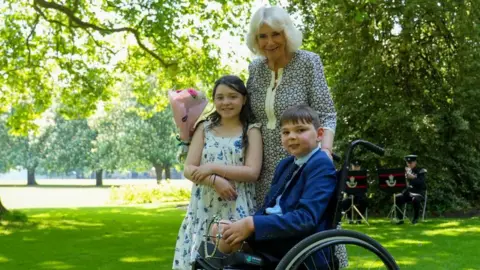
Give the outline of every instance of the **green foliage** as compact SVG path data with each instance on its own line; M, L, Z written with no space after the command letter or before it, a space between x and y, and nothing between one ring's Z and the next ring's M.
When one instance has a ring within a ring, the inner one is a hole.
M12 166L11 161L9 158L9 137L8 130L6 126L4 121L3 116L0 116L0 172L5 172L9 170Z
M176 131L170 107L166 107L158 113L155 107L141 105L129 87L123 87L118 98L103 104L108 108L88 119L66 119L59 114L52 119L44 118L46 125L38 131L38 135L32 132L27 137L21 137L10 134L4 120L0 125L0 168L3 172L18 166L32 171L38 168L49 173L66 173L74 171L81 177L86 173L101 170L111 171L118 170L149 170L154 166L159 180L162 176L162 170L169 178L169 171L176 163L177 142L175 138Z
M160 2L102 0L94 2L84 0L60 2L51 2L43 0L25 1L5 0L0 7L0 102L0 114L6 113L5 126L1 125L0 138L7 138L0 142L0 171L6 171L15 166L21 166L33 172L39 166L50 172L142 169L155 167L158 175L162 170L169 171L170 166L178 166L174 160L175 145L173 125L167 104L166 91L173 88L193 87L208 92L216 79L230 70L220 61L220 49L215 42L223 32L228 31L233 35L243 35L243 28L249 16L250 2L242 0L213 2L180 0ZM44 118L47 111L52 111L56 116L56 125L45 130L39 127L36 120ZM124 85L128 88L127 98L116 104L116 99L122 99Z
M162 170L167 170L176 165L175 157L177 149L177 142L175 138L176 129L170 107L164 107L159 112L157 106L141 104L141 98L137 97L133 88L136 84L124 84L118 91L120 96L105 104L106 110L104 115L89 120L90 124L97 132L97 136L93 144L93 165L100 169L112 170L116 169L129 170L148 170L155 166L157 178L161 178Z
M480 11L477 1L441 1L435 2L418 1L292 1L290 9L304 15L305 47L320 54L324 62L329 83L337 106L338 124L336 136L336 148L340 153L351 140L361 138L380 144L390 150L378 165L373 161L373 157L359 152L358 156L367 160L371 169L374 165L404 167L402 156L413 152L419 154L419 165L429 169L427 184L432 195L430 204L435 211L462 208L477 205L480 200L480 143L477 135L480 131L480 112L477 104L480 97L480 45Z
M40 0L26 1L4 0L0 8L0 112L11 112L8 121L12 133L24 135L38 127L34 122L49 108L54 107L65 119L85 119L95 112L97 103L108 100L115 95L114 86L117 81L129 74L135 78L135 92L142 103L153 107L160 112L166 105L165 90L172 88L194 87L201 88L212 84L224 71L219 60L219 47L213 42L225 31L240 35L249 13L250 1L241 0L229 1L195 1L183 0L161 1L144 1L140 0L124 1L111 0L91 1L86 0L55 2ZM158 88L150 88L146 76L153 76L158 83Z
M4 154L0 160L0 165L7 171L13 168L20 167L28 170L29 175L28 180L28 184L35 184L35 171L46 157L48 150L48 141L52 133L53 129L51 126L46 126L36 132L30 131L27 136L18 136L10 134L10 130L6 126L4 122L0 121L0 136L3 140L0 144L0 153ZM0 117L4 117L4 115L0 115Z
M125 134L123 143L124 147L123 149L126 153L140 161L147 162L150 167L157 164L167 166L172 166L175 162L178 141L175 138L176 129L173 121L173 117L170 107L166 107L162 112L157 112L147 119L143 119L134 111L126 113L124 124Z
M121 145L119 139L122 133L122 107L115 107L111 111L101 116L88 118L89 126L93 130L95 130L97 135L92 142L92 147L90 155L91 165L91 169L96 171L101 169L113 171L121 168L120 161L122 157L120 149L121 149Z
M57 116L54 127L47 144L48 146L47 153L41 165L43 169L49 172L59 172L66 173L76 171L77 175L81 175L81 173L93 167L91 155L93 146L93 142L96 138L97 133L89 127L86 120L64 120L61 116Z
M170 180L165 180L160 182L160 184L155 186L149 185L128 185L117 187L112 187L110 196L110 200L114 203L121 204L139 204L150 203L173 202L184 202L190 200L190 189L179 187L172 184Z

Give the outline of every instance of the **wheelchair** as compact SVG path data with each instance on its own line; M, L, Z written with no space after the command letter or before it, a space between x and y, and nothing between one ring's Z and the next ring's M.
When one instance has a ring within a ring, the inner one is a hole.
M394 258L380 243L368 236L359 232L337 229L342 217L341 206L350 160L350 156L356 146L361 145L379 155L383 155L385 150L367 141L357 140L351 142L345 153L342 167L337 172L337 183L334 194L330 201L325 214L331 217L328 230L313 234L299 242L289 250L283 258L276 258L271 255L257 252L249 253L241 251L226 255L219 252L216 245L209 240L214 237L221 238L221 235L211 236L207 234L198 251L196 259L192 266L191 270L269 270L273 269L280 270L309 269L306 262L313 255L322 256L326 264L318 269L339 269L339 259L333 254L337 245L347 245L349 265L347 268L358 269L388 269L395 270L399 268ZM333 156L337 162L341 159L337 156ZM350 260L359 260L356 264ZM359 256L359 250L363 255Z

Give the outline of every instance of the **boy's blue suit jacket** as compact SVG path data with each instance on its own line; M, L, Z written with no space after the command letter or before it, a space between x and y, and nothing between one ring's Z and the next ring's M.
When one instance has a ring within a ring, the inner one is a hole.
M271 241L278 242L279 245L286 244L291 245L314 233L326 230L332 217L323 216L333 195L337 180L335 167L330 159L325 152L319 150L313 155L296 175L283 194L280 201L280 205L283 215L265 215L265 208L274 206L276 198L274 197L277 190L288 181L282 180L284 174L289 166L294 160L293 156L284 159L277 165L270 190L265 199L263 206L257 211L253 217L255 232L253 236L255 242L265 241L269 242ZM288 249L292 247L284 247Z

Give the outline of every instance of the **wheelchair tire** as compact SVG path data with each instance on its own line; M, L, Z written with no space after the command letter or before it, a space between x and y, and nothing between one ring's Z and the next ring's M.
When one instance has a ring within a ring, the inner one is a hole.
M317 233L306 238L293 247L282 259L279 263L276 269L279 270L293 270L298 268L310 255L319 250L328 247L334 248L335 245L345 244L358 246L368 250L373 253L379 258L380 258L387 269L394 270L398 270L399 268L394 259L391 255L383 246L373 239L364 234L355 231L339 230L330 230Z

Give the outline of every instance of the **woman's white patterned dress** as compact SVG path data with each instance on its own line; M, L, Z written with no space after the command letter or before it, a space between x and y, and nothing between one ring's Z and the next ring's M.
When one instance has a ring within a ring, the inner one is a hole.
M327 86L320 57L314 53L297 49L290 61L284 68L279 70L275 89L275 73L268 68L266 57L256 58L249 66L249 77L247 83L247 89L251 99L252 109L257 122L262 124L261 129L264 145L263 165L261 175L256 187L257 203L261 203L269 189L276 165L289 154L281 146L280 128L279 121L282 113L289 107L302 104L308 105L318 112L323 127L335 131L336 125L336 113L331 95Z
M283 112L289 107L302 104L306 104L318 112L322 126L334 132L336 127L336 112L332 98L326 82L322 63L319 55L309 51L297 50L290 61L283 69L279 69L277 78L275 80L275 72L268 68L266 57L260 57L251 62L249 66L249 77L247 83L247 89L251 99L252 109L257 122L261 123L261 129L264 146L262 171L256 186L257 204L261 205L270 187L276 166L280 161L288 156L281 143L280 126L279 120ZM348 265L345 246L337 246L336 256L340 259L342 268Z
M191 269L191 264L195 259L198 248L206 233L207 222L210 222L215 215L223 219L240 219L254 214L255 206L255 183L235 182L235 186L238 196L236 201L226 201L221 199L212 187L203 185L193 185L191 193L191 199L186 214L179 231L176 244L173 265L173 269ZM242 136L230 137L225 137L215 136L209 126L210 122L204 122L205 132L205 142L202 155L201 164L216 164L240 166L244 165L244 150L242 146ZM248 128L260 128L260 124L252 124Z

